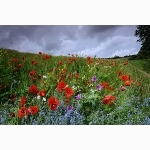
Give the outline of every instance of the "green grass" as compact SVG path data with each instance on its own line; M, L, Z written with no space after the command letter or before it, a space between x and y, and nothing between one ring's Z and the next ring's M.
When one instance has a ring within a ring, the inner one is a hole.
M150 59L145 59L141 60L130 60L129 62L139 69L144 71L148 73L150 73Z
M86 58L79 56L54 56L42 54L43 55L27 53L22 53L14 50L10 51L6 49L0 49L0 123L3 124L150 124L149 121L150 117L148 112L150 92L150 79L146 76L130 65L124 65L124 60L116 60L96 58ZM130 81L133 81L130 86L126 86L117 73L120 69L123 75L130 75ZM31 111L30 106L36 106L38 110L34 109L35 113L28 112L28 113L21 111L22 107L24 107ZM29 91L30 85L34 85L37 87L37 91L33 94ZM58 91L59 85L62 80L67 84L62 88L62 92ZM19 105L23 96L26 96L26 101L24 106ZM42 96L38 96L39 90L44 90L46 93ZM55 97L55 100L48 105L48 101L52 98L50 97ZM65 91L66 87L70 87L74 92ZM30 72L33 70L37 73L31 76ZM78 94L82 94L78 101L76 98ZM69 107L73 107L72 111L65 110ZM108 86L104 87L103 82L107 82ZM92 77L96 76L96 81L92 81ZM98 90L97 85L102 86L102 89ZM125 87L125 91L121 91L121 86ZM67 92L72 93L67 96ZM56 111L52 109L56 106ZM20 63L24 66L19 67ZM23 115L21 118L19 114ZM45 59L46 55L48 59Z

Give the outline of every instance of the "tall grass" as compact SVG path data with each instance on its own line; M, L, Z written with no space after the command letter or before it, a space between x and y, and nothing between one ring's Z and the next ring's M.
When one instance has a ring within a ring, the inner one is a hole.
M147 77L140 73L129 65L128 62L117 60L110 60L98 58L91 58L90 56L86 58L77 55L59 56L53 56L49 54L41 54L22 53L14 50L0 49L0 104L1 102L0 111L0 123L3 124L150 124L150 116L148 110L150 103L149 96L150 98L150 86L149 88L150 81Z
M143 59L139 60L130 60L130 63L133 64L133 65L141 70L143 70L148 73L150 74L150 59Z

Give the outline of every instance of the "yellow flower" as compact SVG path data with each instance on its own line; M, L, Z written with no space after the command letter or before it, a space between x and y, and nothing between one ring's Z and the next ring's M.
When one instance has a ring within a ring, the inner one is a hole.
M64 64L63 67L66 68L66 64Z

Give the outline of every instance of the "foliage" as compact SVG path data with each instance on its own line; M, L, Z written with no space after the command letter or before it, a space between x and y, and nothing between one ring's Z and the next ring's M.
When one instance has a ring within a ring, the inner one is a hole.
M141 48L138 54L138 58L150 58L150 25L138 25L136 30L135 33L135 37L136 35L139 39L136 41L141 42L142 47Z
M38 54L24 53L13 50L0 49L0 117L0 124L14 124L19 125L30 124L34 125L39 124L64 124L68 125L75 124L127 124L149 124L149 119L150 117L148 113L149 101L145 101L150 95L150 80L135 69L128 65L128 61L123 60L111 59L91 58L90 56L86 57L80 57L77 55L59 56L55 57L49 54L45 54L41 52ZM131 118L126 116L131 113Z
M149 68L150 64L149 66L150 62L150 59L139 59L137 60L129 60L129 62L135 66L135 67L148 73L150 73L150 66Z

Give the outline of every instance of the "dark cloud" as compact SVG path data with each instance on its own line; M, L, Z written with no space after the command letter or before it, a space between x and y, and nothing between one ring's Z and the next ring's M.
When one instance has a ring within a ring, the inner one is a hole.
M64 36L65 38L74 39L75 39L75 34L77 30L77 26L59 26L49 25L51 26L45 25L41 26L35 25L26 26L14 25L10 25L8 26L0 26L0 45L9 46L10 46L17 43L15 42L21 41L25 39L36 42L41 44L42 37L43 38L47 41L49 40L50 42L55 40L57 40L59 41L60 36ZM51 42L53 43L55 42Z
M91 25L93 26L89 25L85 25L87 26L83 26L81 29L81 33L82 33L84 37L92 38L94 37L95 39L95 37L99 39L100 40L104 39L103 40L109 36L113 35L113 34L117 29L121 27L122 26L116 25Z
M131 50L138 51L139 46L136 42L137 39L134 36L135 28L136 30L135 26L105 25L84 25L80 26L74 25L24 25L26 26L18 25L12 25L2 26L1 24L0 29L0 47L16 49L22 51L38 52L39 50L41 51L52 52L52 54L57 55L61 54L62 55L66 55L69 53L75 53L80 51L84 52L87 48L89 53L94 50L93 54L98 53L100 49L102 55L104 55L105 51L107 51L105 47L110 51L108 55L106 56L110 56L117 51L117 54L119 48L129 49L130 48ZM128 37L130 38L126 38L126 43L118 38L114 38L118 36L120 36L120 38L124 39L124 37ZM133 39L133 43L135 40L135 44L130 45L132 44L127 39ZM113 49L113 51L110 50Z
M92 36L96 34L106 32L111 30L111 31L115 30L119 27L121 26L115 25L104 25L106 26L98 25L91 25L93 26L88 25L86 26L84 26L83 30L85 30L88 35L92 35Z
M19 44L23 40L27 39L31 41L35 40L33 34L34 36L37 26L20 26L10 25L8 26L0 26L0 46L3 47L8 47L12 46L16 44Z

